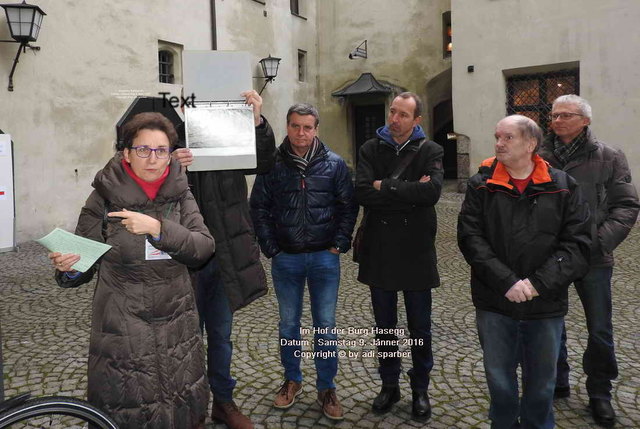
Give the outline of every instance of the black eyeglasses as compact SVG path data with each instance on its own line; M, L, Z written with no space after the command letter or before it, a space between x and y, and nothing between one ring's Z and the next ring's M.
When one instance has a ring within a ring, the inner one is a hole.
M555 120L559 119L566 120L570 119L574 116L585 116L579 113L567 112L562 112L560 113L552 113L548 115L549 120Z
M164 147L153 149L146 146L135 146L130 149L135 149L137 156L141 158L149 158L152 152L156 152L155 153L157 159L167 159L172 151L170 148L164 148Z

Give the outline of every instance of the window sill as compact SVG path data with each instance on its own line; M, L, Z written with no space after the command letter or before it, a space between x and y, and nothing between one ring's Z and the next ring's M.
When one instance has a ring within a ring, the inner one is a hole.
M303 16L293 12L291 12L292 15L302 19L306 21L307 19L307 18Z

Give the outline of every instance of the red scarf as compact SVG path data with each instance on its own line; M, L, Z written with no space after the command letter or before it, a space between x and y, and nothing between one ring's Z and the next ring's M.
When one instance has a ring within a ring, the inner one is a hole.
M161 177L156 180L152 182L147 182L138 177L131 168L129 164L122 158L122 164L125 170L129 175L142 189L150 200L154 200L160 188L164 182L169 173L170 169L168 165L165 170Z

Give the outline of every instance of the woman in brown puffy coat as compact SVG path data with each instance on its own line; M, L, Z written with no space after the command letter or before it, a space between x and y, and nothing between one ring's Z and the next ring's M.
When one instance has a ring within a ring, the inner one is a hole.
M110 414L120 428L204 428L208 395L203 346L193 292L187 266L201 266L214 252L214 241L204 223L188 186L186 176L177 162L171 162L170 152L177 140L177 135L170 121L159 113L141 113L132 118L123 128L125 150L116 154L96 176L92 185L95 189L82 209L76 229L77 235L109 244L113 247L89 271L81 273L70 268L80 259L79 255L54 253L49 255L57 270L56 278L62 287L74 287L89 281L97 269L98 279L93 302L88 374L88 401Z

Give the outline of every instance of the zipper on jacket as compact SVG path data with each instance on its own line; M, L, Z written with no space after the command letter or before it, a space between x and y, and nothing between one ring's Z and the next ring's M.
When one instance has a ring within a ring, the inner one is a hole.
M302 172L300 173L301 177L302 200L303 205L302 210L302 217L303 229L305 240L307 237L306 220L307 202L306 189L306 185L305 181L306 175Z

